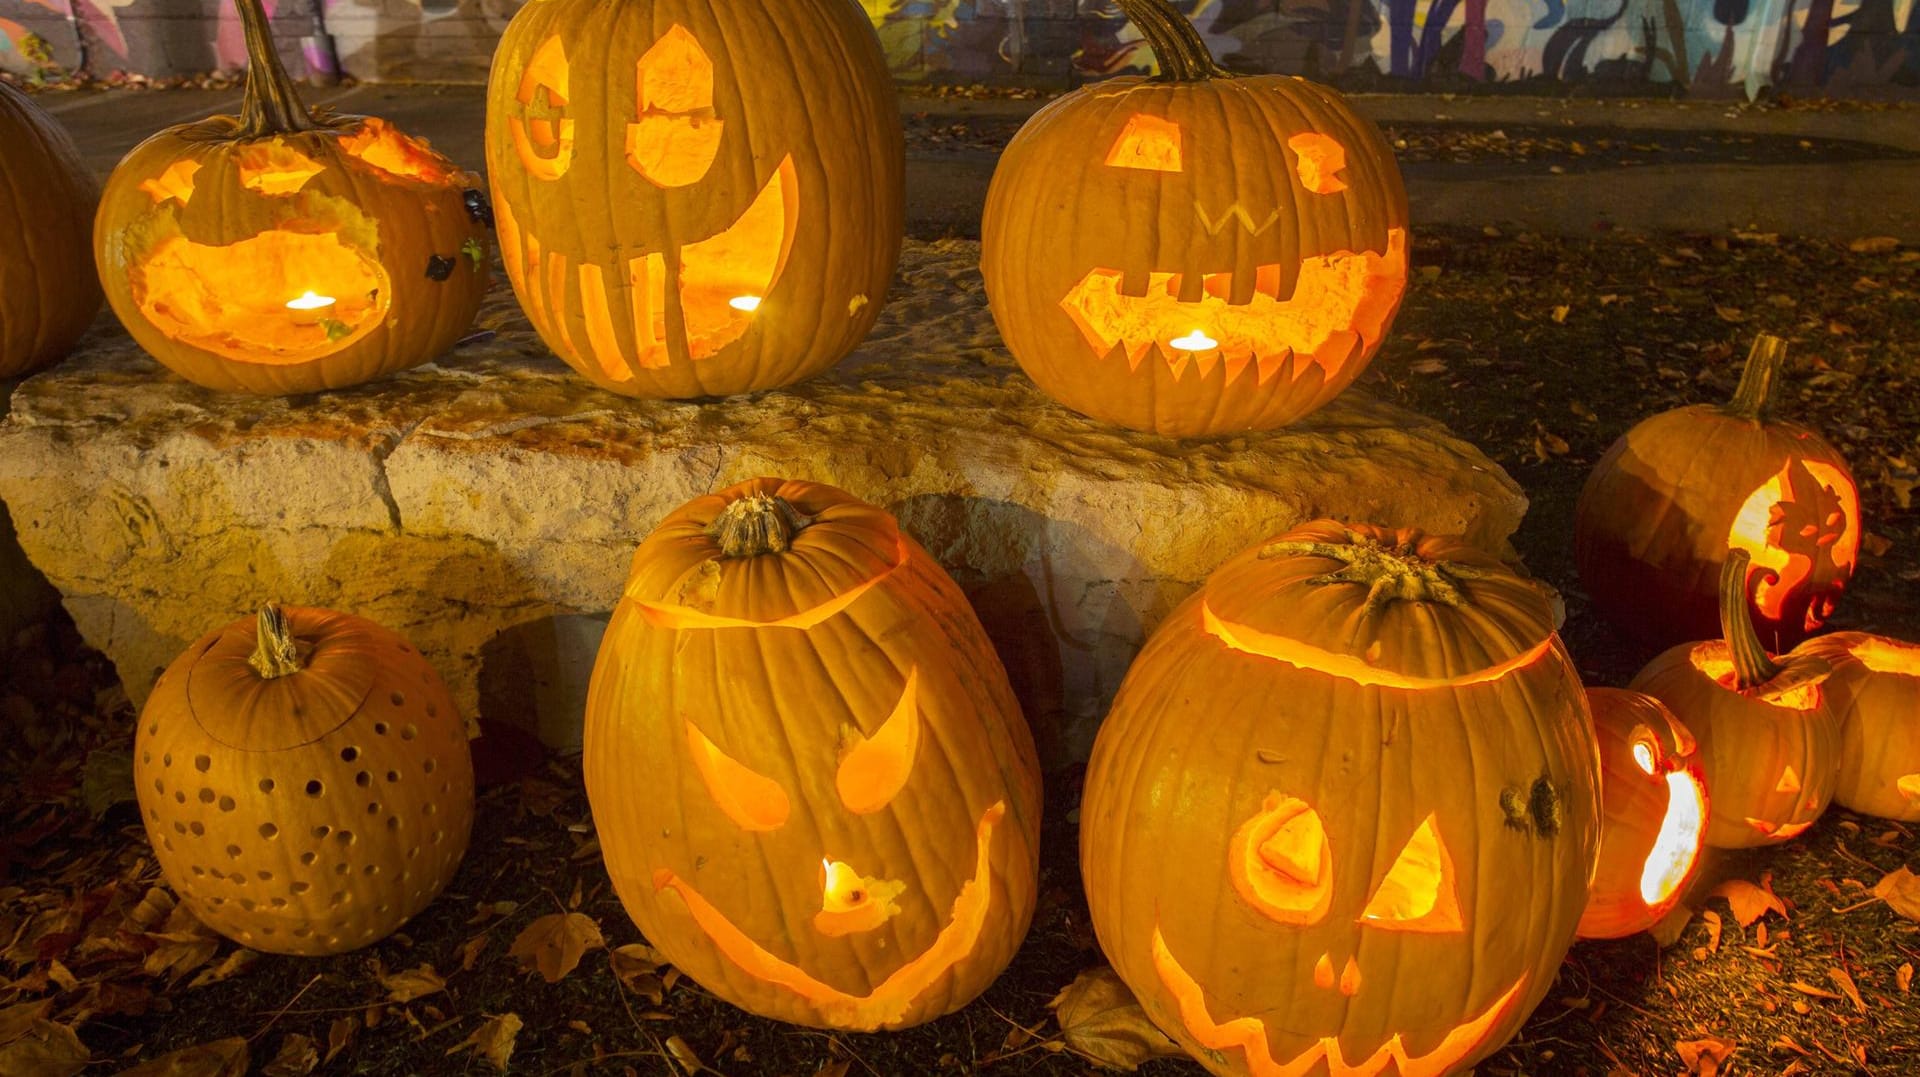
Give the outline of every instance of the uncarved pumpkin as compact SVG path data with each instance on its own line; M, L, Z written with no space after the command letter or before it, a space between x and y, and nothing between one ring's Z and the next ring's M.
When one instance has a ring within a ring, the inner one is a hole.
M1677 905L1699 868L1709 809L1698 745L1689 730L1659 701L1642 693L1608 688L1587 690L1601 754L1604 819L1598 864L1578 933L1583 938L1618 938L1649 929Z
M823 372L863 340L875 321L896 264L904 226L904 140L894 89L875 32L858 5L842 0L786 0L745 3L710 0L545 0L520 8L495 51L488 98L486 142L504 261L519 301L550 350L603 389L649 398L716 396L777 387Z
M1833 801L1845 808L1890 819L1920 822L1920 646L1862 632L1843 632L1816 638L1803 645L1802 650L1831 662L1834 672L1825 684L1831 709L1840 724L1840 766Z
M388 935L429 904L454 875L467 845L474 804L473 774L465 728L438 676L414 647L392 631L358 617L322 609L269 606L256 618L235 622L198 640L167 668L142 711L135 740L134 778L140 812L164 878L204 923L247 947L275 953L322 955L360 948Z
M89 234L98 191L69 135L23 93L0 81L0 185L0 278L0 380L28 373L64 355L84 331L101 303L100 287L93 268Z
M1161 75L1110 79L1069 94L1038 112L1006 147L991 182L982 229L982 270L994 318L1009 350L1043 391L1077 411L1134 429L1181 436L1274 428L1295 421L1331 400L1361 373L1387 334L1407 284L1407 199L1389 147L1378 131L1330 89L1289 75L1234 77L1218 67L1188 20L1162 0L1121 0L1120 7L1153 47Z
M379 118L311 114L302 107L274 49L260 0L235 0L245 25L250 68L241 116L217 116L163 131L131 150L108 181L94 230L98 268L110 303L129 332L149 354L186 379L219 390L279 395L345 387L436 358L453 345L471 324L487 285L489 258L485 203L474 176Z
M1626 632L1654 647L1710 638L1719 632L1719 580L1729 550L1743 550L1752 558L1747 587L1760 638L1774 650L1787 650L1825 623L1853 572L1862 531L1857 486L1842 454L1811 429L1770 417L1770 401L1786 352L1785 341L1762 335L1754 344L1733 401L1725 405L1694 405L1652 416L1627 431L1597 464L1580 495L1575 517L1575 554L1581 578L1596 611Z
M973 998L1004 968L1027 930L1035 899L1040 809L1038 768L1032 741L993 649L957 586L887 513L829 486L763 478L694 500L670 515L640 547L598 656L589 690L583 760L587 790L606 866L625 907L653 945L709 991L754 1013L806 1025L865 1030L906 1027L952 1011Z
M1350 1077L1458 1074L1500 1047L1549 989L1585 905L1599 840L1598 756L1583 689L1555 632L1549 597L1486 554L1451 538L1323 521L1306 525L1232 558L1154 632L1130 670L1096 739L1081 808L1081 862L1091 916L1103 950L1154 1021L1213 1072L1225 1075L1335 1073Z

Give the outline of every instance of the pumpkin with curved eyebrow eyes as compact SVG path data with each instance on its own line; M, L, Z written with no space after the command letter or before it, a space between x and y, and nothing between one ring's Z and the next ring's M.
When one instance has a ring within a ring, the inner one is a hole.
M1006 965L1025 933L1034 906L1041 805L1036 751L998 659L966 600L938 565L883 511L829 486L762 478L695 500L675 512L641 545L596 662L587 705L583 769L604 859L623 904L650 941L678 967L715 994L757 1014L808 1025L862 1030L908 1027L959 1008L984 989Z

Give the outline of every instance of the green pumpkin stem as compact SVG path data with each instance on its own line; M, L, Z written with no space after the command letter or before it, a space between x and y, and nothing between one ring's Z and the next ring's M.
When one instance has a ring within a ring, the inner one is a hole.
M240 137L252 139L318 129L301 102L275 48L268 17L261 0L233 0L243 23L248 62L248 69L240 122Z
M812 524L812 520L804 516L789 502L776 496L756 493L744 496L730 503L708 526L707 533L718 541L723 558L742 558L785 552L791 547L794 536Z
M1766 419L1770 407L1772 388L1784 365L1788 345L1783 339L1762 333L1757 336L1749 352L1740 381L1732 399L1724 408L1727 413L1737 417L1758 421Z
M256 646L249 658L249 665L264 679L271 680L301 672L303 667L289 621L284 612L277 604L269 602L258 611L256 622Z
M1754 627L1749 610L1747 587L1750 557L1746 549L1729 550L1720 582L1720 612L1724 639L1729 649L1738 690L1748 691L1769 683L1782 674L1783 668L1767 651Z
M1233 78L1232 73L1220 67L1189 19L1164 0L1115 0L1123 14L1144 37L1157 58L1160 72L1155 81L1182 83L1200 82L1216 78Z

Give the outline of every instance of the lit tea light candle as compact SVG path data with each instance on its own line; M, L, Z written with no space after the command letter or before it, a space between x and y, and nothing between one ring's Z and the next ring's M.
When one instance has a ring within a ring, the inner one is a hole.
M319 295L310 290L299 297L288 302L286 306L294 323L298 325L315 325L326 315L330 313L337 302L333 297Z
M827 859L822 860L825 877L823 888L823 913L844 913L856 910L866 904L870 898L861 876L849 865Z
M1173 339L1169 343L1172 348L1183 351L1196 352L1212 350L1218 347L1218 342L1205 334L1202 330L1196 328L1187 335Z
M729 300L729 304L733 309L750 313L757 311L762 302L762 297L747 295L743 295Z

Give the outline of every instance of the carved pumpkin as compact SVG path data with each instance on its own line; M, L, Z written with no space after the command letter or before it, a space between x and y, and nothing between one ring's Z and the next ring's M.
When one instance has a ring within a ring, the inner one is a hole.
M1003 969L1026 932L1035 898L1041 795L1034 747L1003 670L973 612L945 572L883 511L829 486L762 478L692 501L674 513L641 545L601 648L589 689L584 742L584 779L607 867L623 904L652 944L707 989L746 1010L799 1024L866 1030L914 1025L964 1006Z
M1587 692L1601 751L1603 824L1598 865L1578 931L1581 938L1619 938L1649 929L1677 905L1699 867L1708 812L1703 769L1695 739L1661 702L1642 693L1597 687Z
M200 639L166 669L143 710L135 740L134 776L140 812L164 878L205 924L249 948L276 953L320 955L350 951L385 937L429 904L454 875L467 846L474 802L473 774L465 729L441 681L417 650L392 631L360 618L324 609L266 607L256 619L239 620Z
M1463 1072L1510 1037L1549 988L1583 910L1599 840L1598 757L1581 683L1556 635L1548 596L1459 540L1323 521L1306 525L1233 558L1156 630L1127 675L1095 743L1081 810L1081 862L1093 923L1104 951L1155 1022L1216 1074L1428 1077Z
M108 181L94 233L101 279L117 316L146 351L182 377L215 390L286 394L345 387L433 359L451 347L471 324L488 283L486 208L473 176L379 118L310 114L302 107L274 49L260 0L235 0L245 25L250 67L241 116L218 116L162 131L129 152Z
M1764 648L1750 620L1744 591L1750 568L1745 550L1731 550L1722 574L1723 639L1677 645L1657 657L1637 674L1629 688L1657 698L1697 737L1712 809L1706 843L1719 848L1743 848L1784 842L1804 832L1832 800L1839 766L1839 722L1827 705L1823 683L1831 665L1804 647L1777 659Z
M1851 810L1902 821L1920 821L1920 646L1861 632L1843 632L1821 637L1804 644L1801 650L1829 661L1834 671L1825 684L1831 709L1840 724L1839 772L1833 802Z
M1769 417L1769 400L1786 353L1786 342L1763 335L1755 341L1733 401L1726 405L1695 405L1655 415L1630 429L1594 467L1576 508L1575 553L1581 577L1596 610L1609 621L1650 645L1662 646L1711 637L1719 631L1718 584L1728 551L1744 550L1753 560L1747 585L1762 641L1777 650L1788 649L1825 623L1854 569L1861 535L1858 489L1842 454L1810 429Z
M1330 89L1290 76L1234 77L1217 67L1188 20L1160 0L1121 0L1121 8L1154 47L1162 73L1158 78L1119 77L1071 93L1034 115L1007 147L992 179L982 229L982 269L993 315L1009 350L1042 390L1078 412L1135 429L1182 436L1272 428L1293 422L1331 400L1363 371L1391 325L1407 283L1407 206L1402 182L1384 138Z
M85 330L100 306L101 292L93 267L88 237L98 191L68 133L23 93L0 81L0 185L0 233L8 237L0 246L0 380L26 374L65 355Z
M719 4L704 0L546 0L520 8L497 48L490 81L486 141L504 261L522 308L552 351L600 387L631 396L685 398L775 388L828 369L865 337L876 318L897 260L904 224L904 141L893 86L873 29L858 6L839 0Z

